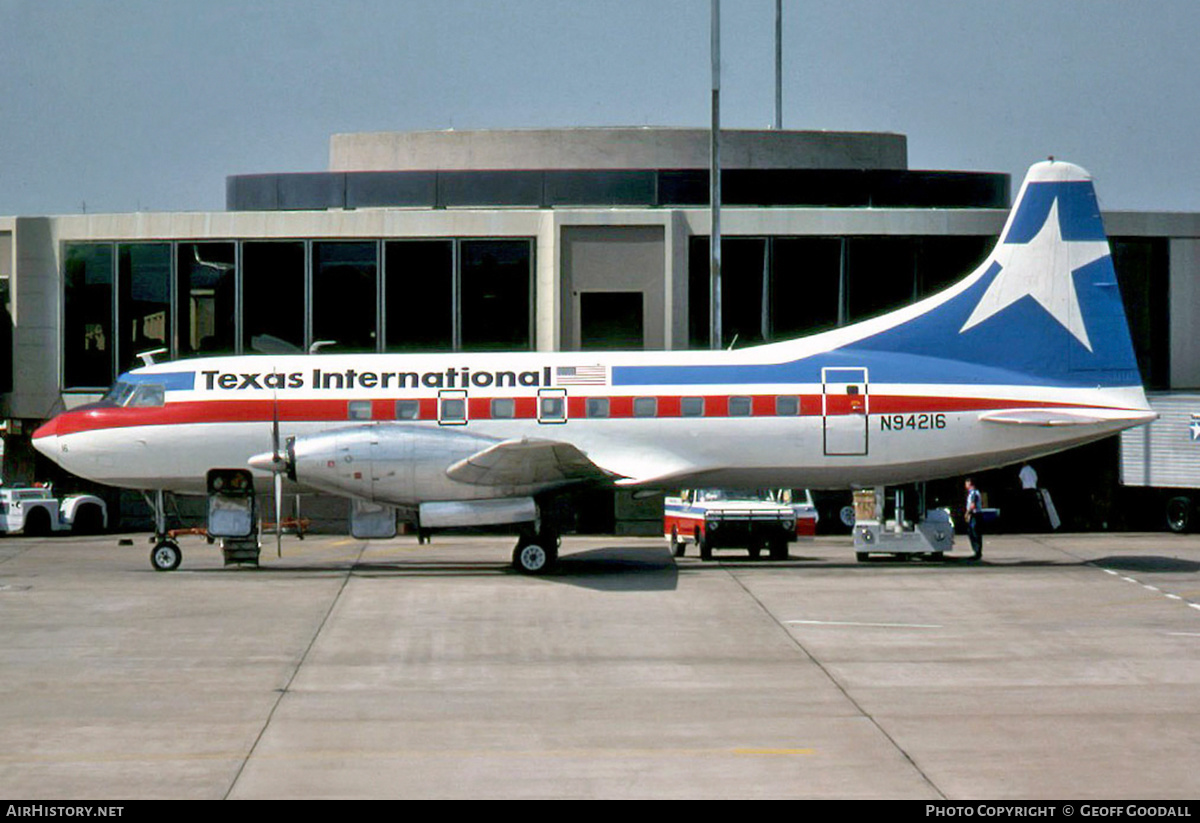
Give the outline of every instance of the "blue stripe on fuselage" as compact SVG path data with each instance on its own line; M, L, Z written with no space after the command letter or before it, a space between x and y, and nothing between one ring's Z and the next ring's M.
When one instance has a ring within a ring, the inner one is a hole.
M162 385L167 391L184 390L194 390L195 372L173 372L141 373L131 372L122 374L117 381L131 384L151 384Z

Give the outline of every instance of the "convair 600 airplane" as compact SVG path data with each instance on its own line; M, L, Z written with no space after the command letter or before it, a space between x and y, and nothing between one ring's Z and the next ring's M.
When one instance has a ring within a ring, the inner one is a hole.
M1143 392L1093 185L1085 170L1066 162L1041 162L1030 168L996 248L974 272L947 290L881 317L805 338L732 351L395 355L371 354L217 357L150 365L124 374L102 402L60 414L33 434L36 448L68 470L100 483L149 490L204 494L207 470L251 466L261 482L285 473L296 490L312 490L416 510L422 527L525 523L513 562L527 573L545 570L557 558L557 533L538 517L548 498L573 485L599 482L634 488L883 486L948 476L1021 461L1098 439L1154 418Z

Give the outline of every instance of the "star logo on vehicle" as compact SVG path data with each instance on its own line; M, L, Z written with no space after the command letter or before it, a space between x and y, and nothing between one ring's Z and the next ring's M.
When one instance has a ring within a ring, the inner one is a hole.
M1107 241L1067 241L1062 238L1057 197L1050 208L1045 222L1037 234L1026 243L1001 243L997 248L994 260L1002 267L959 332L964 332L1027 296L1031 297L1090 351L1092 347L1080 309L1072 272L1110 254Z
M1200 414L1193 413L1191 422L1189 427L1192 442L1200 441Z

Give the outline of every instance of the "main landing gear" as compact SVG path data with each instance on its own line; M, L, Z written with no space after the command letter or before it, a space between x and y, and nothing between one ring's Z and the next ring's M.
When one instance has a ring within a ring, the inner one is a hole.
M526 529L522 531L513 552L512 561L515 569L525 574L539 575L548 573L557 562L559 546L561 542L557 529L544 525L540 530Z
M182 552L177 542L169 536L166 527L166 518L164 492L160 489L155 491L152 499L149 494L145 494L147 501L151 506L154 514L155 533L152 539L154 546L150 554L150 560L152 567L157 571L172 571L178 568L182 560Z

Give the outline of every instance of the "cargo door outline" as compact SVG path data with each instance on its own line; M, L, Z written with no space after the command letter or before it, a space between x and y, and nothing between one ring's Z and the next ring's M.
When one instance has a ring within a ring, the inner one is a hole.
M830 456L865 456L868 452L869 397L868 384L868 370L864 367L822 367L822 413L824 454Z

